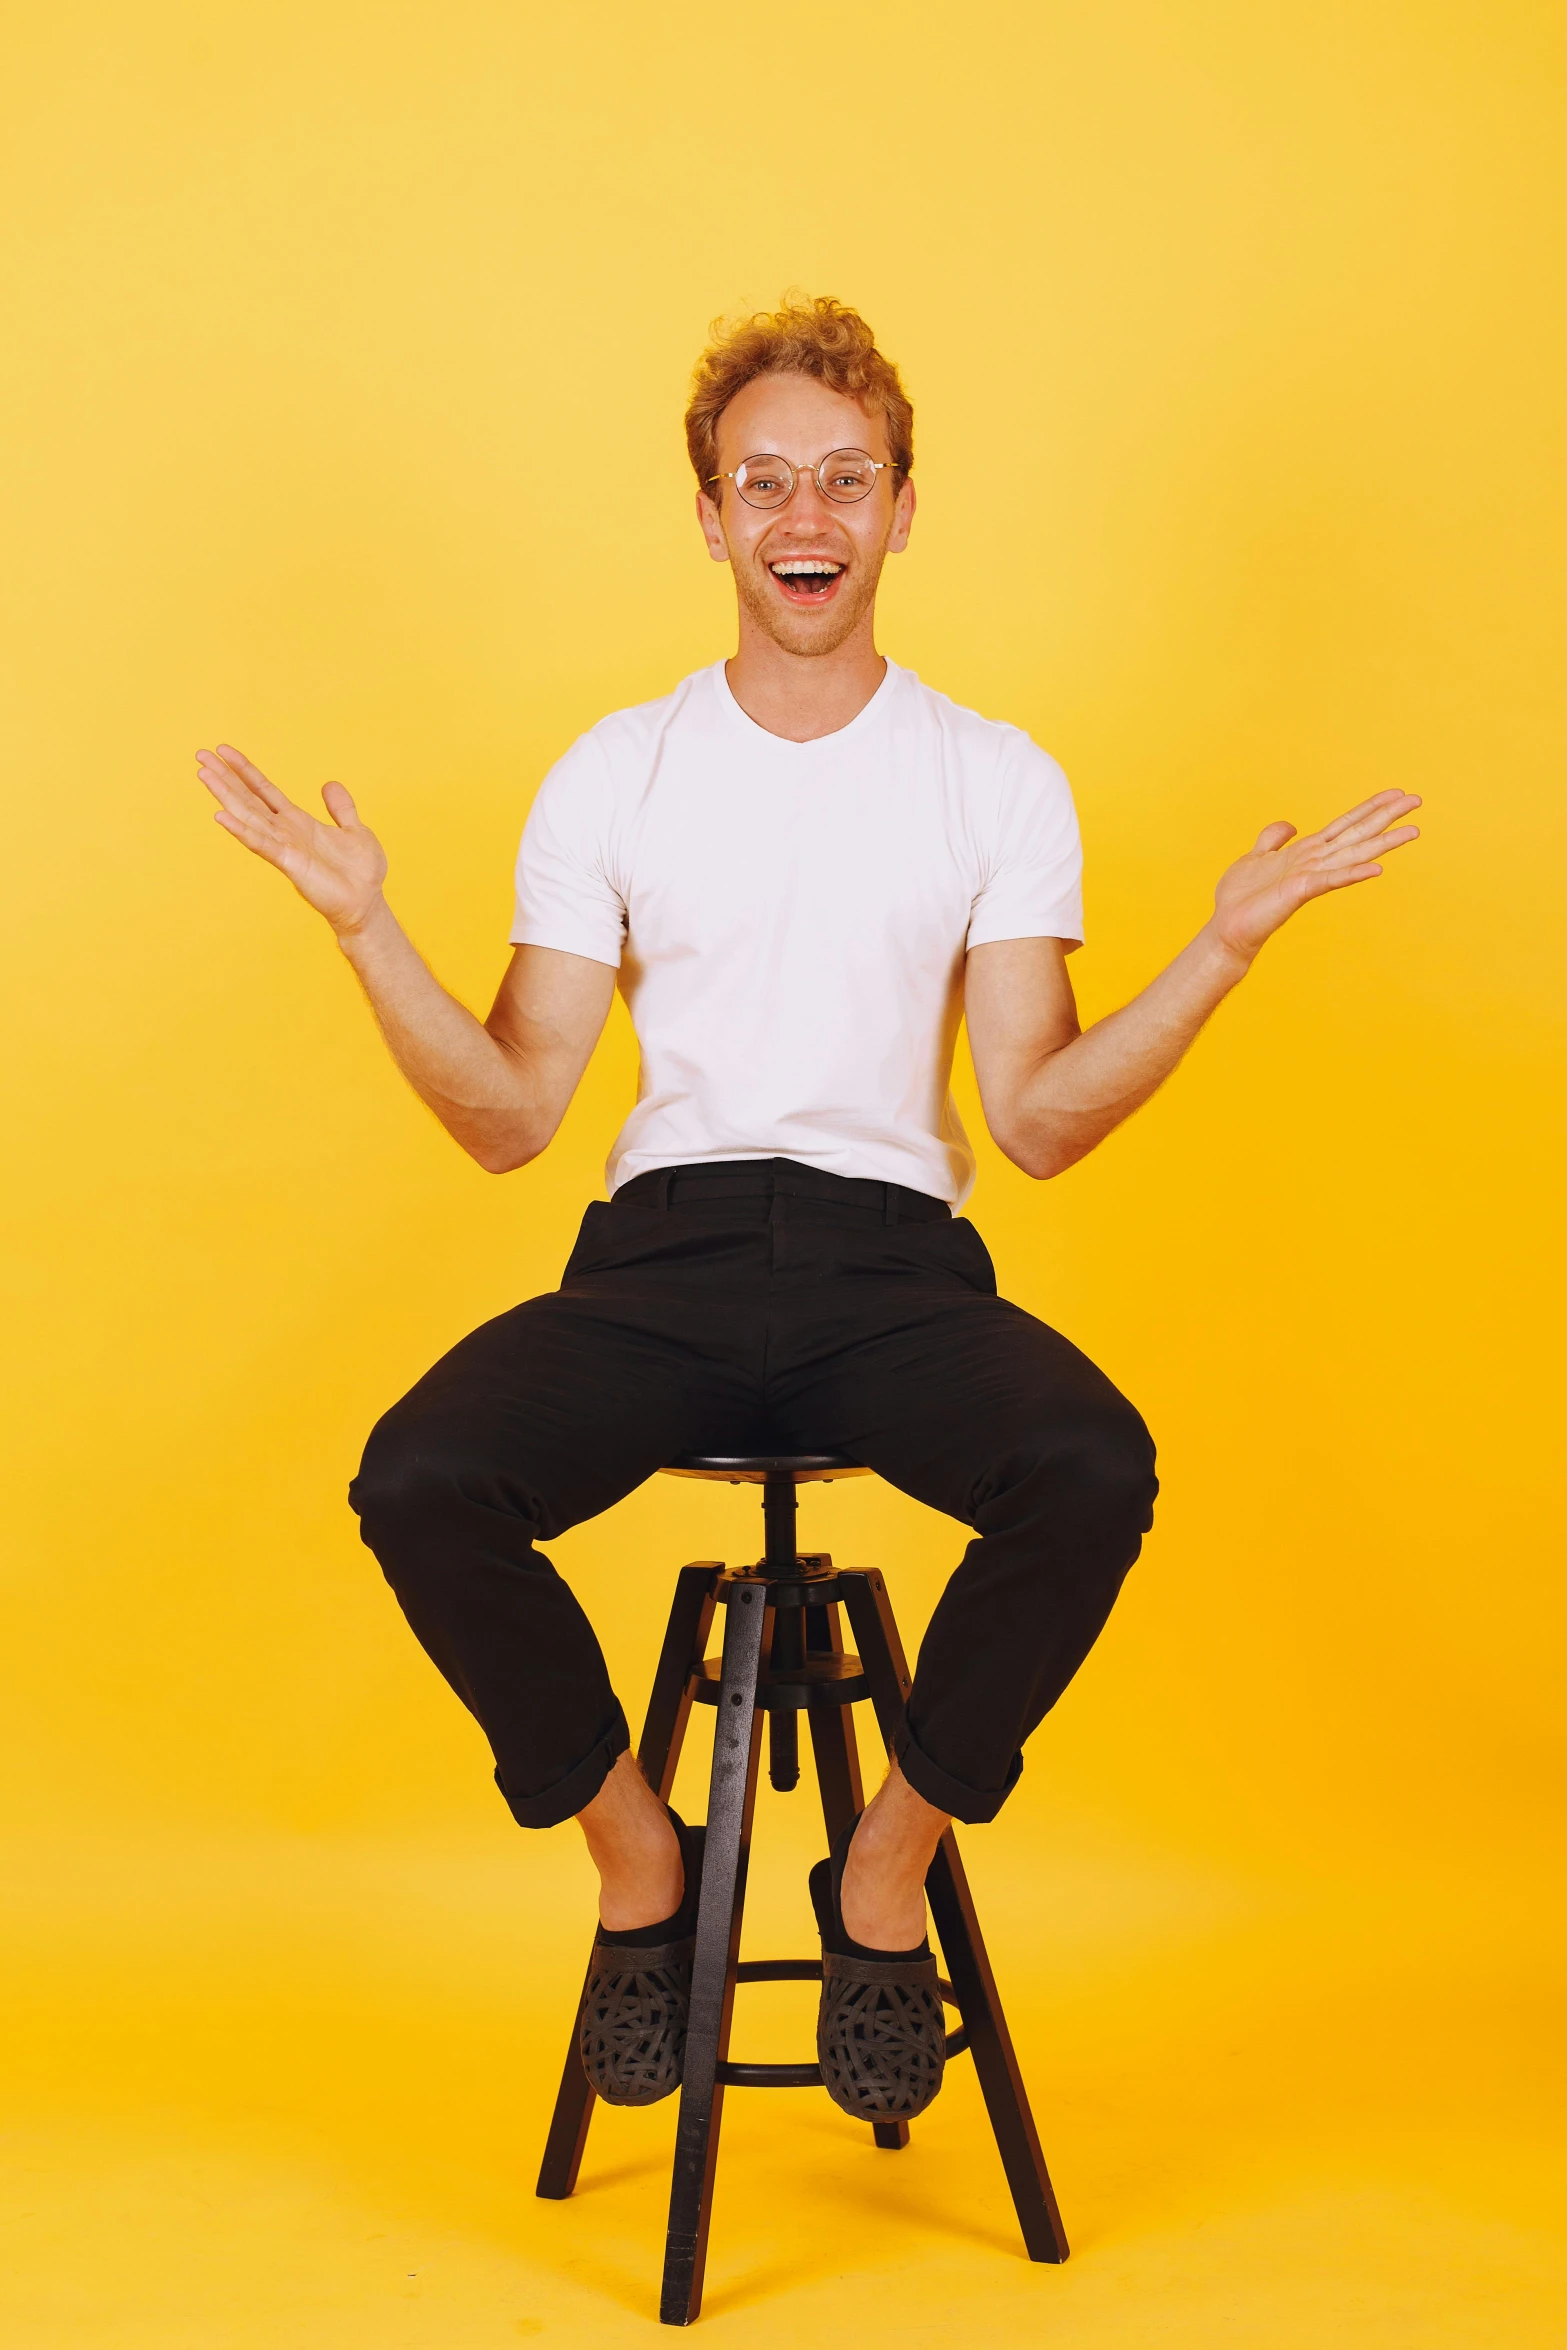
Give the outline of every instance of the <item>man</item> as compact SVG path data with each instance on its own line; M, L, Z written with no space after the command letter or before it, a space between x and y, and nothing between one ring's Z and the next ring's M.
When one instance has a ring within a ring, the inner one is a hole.
M873 608L883 560L905 549L915 513L911 411L897 375L856 313L826 299L745 321L700 361L686 424L703 539L737 586L738 651L655 703L604 719L546 777L522 835L512 964L482 1025L434 980L382 896L387 860L340 783L324 787L329 824L296 807L234 748L199 755L223 827L284 872L332 926L404 1074L457 1141L491 1172L524 1166L553 1136L605 1022L618 972L642 1047L640 1091L557 1292L504 1314L458 1345L374 1430L351 1499L413 1629L492 1740L500 1787L523 1825L579 1819L603 1886L585 2062L600 2094L642 2103L679 2082L697 1842L641 1781L593 1631L534 1543L600 1512L682 1451L839 1449L976 1532L927 1630L896 1760L845 1846L812 1879L824 1939L861 1993L822 2013L824 2077L855 2069L888 2114L918 2112L941 2079L922 1880L947 1821L993 1819L1021 1769L1021 1747L1089 1651L1152 1519L1154 1450L1138 1415L1068 1342L999 1298L983 1243L958 1219L974 1164L947 1090L956 1030L965 1017L987 1125L1002 1151L1038 1179L1072 1166L1153 1093L1272 933L1307 900L1381 873L1380 856L1414 838L1415 796L1388 789L1304 840L1280 821L1219 880L1213 914L1175 961L1126 1007L1080 1033L1065 958L1082 937L1077 824L1063 774L1022 732L960 709L876 652Z

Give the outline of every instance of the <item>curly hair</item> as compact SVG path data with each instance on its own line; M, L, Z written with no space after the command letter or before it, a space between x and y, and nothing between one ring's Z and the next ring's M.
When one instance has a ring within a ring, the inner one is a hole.
M871 328L857 312L829 296L787 299L775 313L762 312L736 321L715 320L710 329L712 340L697 363L684 423L688 450L700 487L710 490L717 471L717 426L726 407L749 382L769 372L809 375L881 416L887 435L896 492L913 468L913 411L895 366L878 351Z

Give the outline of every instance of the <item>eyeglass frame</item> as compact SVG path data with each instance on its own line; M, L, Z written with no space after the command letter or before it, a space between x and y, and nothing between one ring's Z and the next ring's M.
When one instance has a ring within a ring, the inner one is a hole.
M707 477L704 485L729 480L736 483L737 494L756 511L779 512L791 501L802 479L808 475L814 480L819 495L827 502L834 504L861 503L874 492L875 480L859 495L847 498L830 496L822 479L823 471L833 458L847 456L864 459L878 476L882 470L901 470L895 461L877 461L866 450L848 445L828 452L814 467L797 465L779 452L758 452L742 459L738 468ZM745 468L769 462L784 468L791 478L785 497L766 507L746 497L736 478Z

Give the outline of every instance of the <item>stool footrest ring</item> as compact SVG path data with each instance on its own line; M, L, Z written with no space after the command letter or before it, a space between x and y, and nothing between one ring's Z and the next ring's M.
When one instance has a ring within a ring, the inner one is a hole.
M727 2086L760 2087L820 2086L822 2078L819 2063L724 2060L718 2064L717 2079ZM736 1965L735 1978L737 1984L774 1981L821 1981L823 1973L821 1958L742 1960ZM946 2034L946 2056L950 2058L966 2051L970 2046L967 2027L961 2023L956 2031ZM938 1979L937 1989L945 2004L957 2005L950 1981Z
M768 2087L822 2086L821 2066L816 2062L744 2062L725 2059L719 2062L716 2079L727 2086Z

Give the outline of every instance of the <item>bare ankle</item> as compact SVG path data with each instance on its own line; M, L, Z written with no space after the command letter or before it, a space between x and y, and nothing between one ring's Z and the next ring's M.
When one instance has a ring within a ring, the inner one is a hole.
M648 1788L633 1757L623 1753L591 1802L577 1816L601 1881L599 1911L601 1924L610 1931L633 1931L672 1916L682 1903L684 1871L681 1847L667 1809Z
M894 1761L883 1786L862 1817L850 1846L841 1888L841 1909L845 1931L853 1940L873 1949L901 1950L919 1946L926 1934L924 1878L950 1819L914 1792Z

